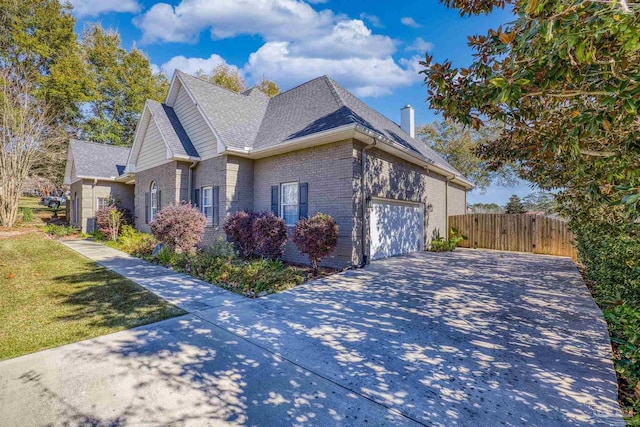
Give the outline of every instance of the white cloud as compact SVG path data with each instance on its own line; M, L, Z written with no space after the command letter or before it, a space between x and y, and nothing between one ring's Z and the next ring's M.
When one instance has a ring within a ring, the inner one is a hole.
M268 42L257 51L251 54L245 69L251 76L259 76L264 75L284 86L293 86L324 74L330 76L359 96L381 96L390 94L394 88L411 85L421 80L417 71L417 60L404 60L404 68L396 63L391 56L378 58L374 57L365 58L357 57L339 59L331 58L299 56L292 53L289 48L290 42Z
M283 38L307 38L317 36L334 21L334 13L328 10L318 12L305 2L294 0L220 0L216 1L202 0L182 0L176 7L164 3L157 3L133 22L143 31L143 42L149 43L158 41L173 42L196 42L201 31L209 29L213 38L225 38L243 34L258 34L268 40Z
M373 27L378 28L383 28L384 26L378 16L365 13L360 13L360 18L369 24Z
M320 56L330 58L371 57L385 57L392 54L396 51L396 42L388 36L377 35L373 35L370 29L366 27L363 21L359 20L348 20L339 22L326 34L320 37L302 41L294 41L290 47L292 54L301 55Z
M413 43L405 48L406 51L415 51L423 53L431 51L433 49L433 45L431 42L425 41L423 38L419 37L415 39Z
M218 66L224 64L228 65L222 57L216 54L212 54L209 58L200 58L192 57L188 58L182 55L173 57L161 66L160 68L164 74L170 77L176 69L192 75L202 70L204 73L208 74Z
M92 0L70 0L70 2L73 6L73 14L79 17L89 17L96 16L108 12L131 13L136 13L140 11L140 6L136 0L102 0L98 1Z
M408 86L420 80L415 68L408 60L396 61L393 57L400 42L384 35L374 34L363 20L380 23L367 14L356 20L329 10L318 11L302 0L181 0L175 7L162 2L153 6L145 13L134 20L143 33L143 42L195 42L203 31L209 31L212 38L223 38L241 35L258 35L265 41L264 45L251 55L242 69L250 83L256 82L264 75L286 87L326 74L331 76L360 96L379 96L388 94L398 87ZM187 58L183 56L175 57L160 67L168 76L177 68L192 74L202 68L206 73L225 60L216 54L208 58Z
M405 17L401 18L401 23L406 26L413 28L420 28L423 26L422 25L418 23L411 17Z

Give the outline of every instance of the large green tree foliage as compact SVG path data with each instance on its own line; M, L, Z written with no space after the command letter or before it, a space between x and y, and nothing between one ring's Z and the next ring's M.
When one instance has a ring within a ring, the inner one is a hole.
M78 102L87 100L91 85L89 77L83 72L84 66L74 30L75 20L70 13L70 7L56 0L0 0L0 62L3 68L13 67L14 72L20 72L23 79L32 83L32 93L38 98L46 101L58 118L61 124L71 126L79 116Z
M417 135L429 146L444 157L449 163L475 184L477 189L484 190L493 183L507 186L514 185L517 181L517 174L510 165L504 164L499 167L494 167L491 161L479 157L476 150L481 145L488 144L500 135L501 127L493 123L476 130L451 120L445 120L419 126L416 131Z
M164 76L153 74L147 57L139 50L135 48L128 51L121 47L120 35L112 30L105 30L97 23L85 29L82 39L82 49L86 62L87 72L94 84L89 103L85 104L85 116L81 125L82 137L92 141L127 146L132 144L138 118L147 99L163 101L167 88L167 81Z
M469 44L474 50L474 61L469 67L456 68L448 60L437 64L428 54L423 64L430 105L446 117L479 129L486 120L500 121L506 125L500 137L483 145L480 150L484 158L503 163L518 163L526 179L539 184L542 188L565 187L570 191L589 192L593 198L624 200L630 210L636 209L640 200L640 122L637 117L640 104L640 5L636 2L613 1L509 0L445 0L446 5L460 9L461 15L487 13L498 7L510 7L515 15L513 22L482 35L469 36Z

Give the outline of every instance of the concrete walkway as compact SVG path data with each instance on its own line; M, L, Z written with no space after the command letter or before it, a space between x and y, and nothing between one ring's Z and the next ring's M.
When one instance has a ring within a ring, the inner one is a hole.
M64 240L63 244L84 256L113 271L135 282L164 299L188 312L195 312L221 306L228 306L232 304L249 300L244 297L202 281L161 266L153 264L127 254L123 252L89 240Z
M0 424L15 425L284 425L353 426L388 425L463 426L624 426L617 402L616 383L606 325L571 260L563 258L467 250L450 253L424 253L378 261L365 269L348 271L257 300L230 301L224 292L198 299L201 281L183 285L175 275L144 264L129 264L112 253L99 262L136 275L138 267L155 275L142 283L153 291L155 278L164 283L158 289L187 308L195 308L191 314L150 325L13 359L0 363ZM92 258L106 252L78 241L79 247ZM193 302L212 306L204 310Z

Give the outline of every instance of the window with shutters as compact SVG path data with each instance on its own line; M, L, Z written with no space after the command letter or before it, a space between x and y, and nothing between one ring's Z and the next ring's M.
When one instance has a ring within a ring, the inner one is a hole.
M201 206L201 210L203 214L207 220L207 225L213 225L213 190L210 186L208 187L202 187L201 192L202 201Z
M287 225L291 226L295 225L299 218L299 184L295 182L293 183L287 183L281 184L281 215Z
M150 211L149 220L152 221L154 220L157 214L158 208L158 190L155 181L153 181L150 185Z

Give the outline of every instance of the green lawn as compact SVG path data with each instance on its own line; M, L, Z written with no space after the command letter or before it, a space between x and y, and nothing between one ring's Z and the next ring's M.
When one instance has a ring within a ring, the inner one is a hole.
M34 214L34 220L26 223L19 220L16 226L31 228L44 226L44 224L51 221L54 213L54 210L46 206L39 204L40 198L36 197L21 197L19 201L19 208L30 208ZM66 208L63 206L58 209L58 219L62 221L66 221Z
M98 265L38 232L24 234L0 239L0 360L9 358L153 322L183 314L182 310L168 303L134 283Z

